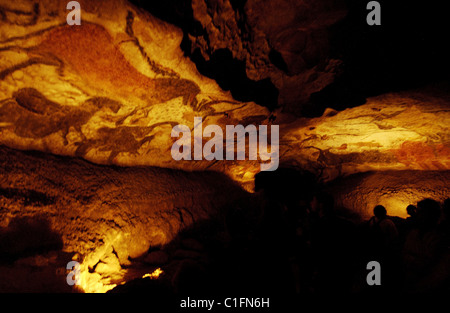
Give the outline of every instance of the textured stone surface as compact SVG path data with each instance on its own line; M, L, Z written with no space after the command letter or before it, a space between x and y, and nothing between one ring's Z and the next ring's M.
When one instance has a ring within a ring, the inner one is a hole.
M43 248L56 246L73 255L78 254L78 260L82 260L86 269L96 269L92 275L99 275L98 282L104 276L119 279L123 274L121 266L130 264L129 259L141 256L152 246L164 245L174 238L181 229L219 213L220 209L245 193L222 174L210 172L192 173L156 168L124 168L99 166L81 160L64 157L54 157L40 153L25 153L0 146L0 218L2 230L0 240L2 254L6 253L14 257L21 257L28 251L39 252L39 248ZM14 227L12 222L25 218L30 219L25 228ZM87 286L86 290L93 291L91 286Z
M4 19L0 25L0 143L17 149L33 149L63 155L75 155L96 163L132 166L143 165L192 170L208 169L223 172L251 190L254 175L260 170L259 161L173 161L170 151L175 139L170 136L172 127L177 124L184 124L193 129L194 116L203 117L203 125L216 124L225 129L225 125L280 124L280 165L298 167L312 171L326 182L342 175L371 170L400 169L417 169L432 170L449 168L449 148L448 127L450 120L448 96L432 89L388 94L369 99L365 105L338 112L328 109L321 118L297 118L285 113L276 113L270 118L266 109L253 103L239 103L219 88L215 82L200 75L191 61L184 57L179 45L182 37L180 30L141 11L126 2L118 1L107 1L104 5L81 2L84 22L81 26L65 26L65 11L63 0L35 5L28 1L23 2L21 11L13 10L10 4L3 4L3 11L22 19L24 24ZM204 17L213 16L221 25L227 21L214 12L218 9L221 14L237 14L228 1L212 7L209 12L202 1L192 3L208 11ZM309 21L306 14L300 21L309 25L328 25L338 18L333 14ZM287 2L272 10L281 14L293 6L292 15L306 4ZM263 7L249 0L243 9L257 6L251 14L268 14ZM325 2L308 6L307 12L321 12L327 8ZM31 22L25 19L31 15L35 17Z
M236 101L213 81L200 75L195 66L180 50L182 31L123 1L82 1L82 26L66 26L66 1L0 1L0 224L0 246L6 258L26 257L19 262L22 269L28 264L64 264L67 256L27 257L36 251L60 248L82 262L86 291L102 291L123 278L130 258L140 257L149 247L167 243L183 228L197 221L208 218L244 192L223 174L249 190L260 167L259 161L173 161L170 150L175 140L170 136L173 125L184 124L193 129L194 116L203 117L203 127L215 123L224 129L226 125L280 124L280 166L312 171L320 181L328 182L354 173L389 170L393 172L353 176L335 190L339 204L366 218L376 203L386 204L389 214L401 214L408 203L427 196L440 200L448 191L448 172L450 165L450 98L436 88L392 93L368 99L366 104L338 112L328 108L321 117L311 119L294 117L287 110L270 115L267 109L256 104ZM280 102L289 106L304 101L314 92L326 86L333 78L338 61L327 59L327 29L345 15L336 1L279 1L276 6L270 1L247 1L244 7L227 0L211 2L193 0L193 14L206 30L208 39L200 36L190 39L206 58L215 49L230 48L235 58L245 61L247 73L251 79L269 78L280 90ZM196 257L201 247L195 242L185 242L178 255ZM46 240L37 242L20 235L25 228ZM280 54L286 65L273 65L273 50ZM180 170L209 170L214 172L186 173ZM20 152L18 150L38 150L46 154ZM162 256L149 256L147 261L158 261ZM248 38L243 35L242 26L247 30ZM17 238L16 245L11 245L11 238Z
M70 26L66 24L66 1L20 2L21 10L16 10L8 0L0 3L3 12L16 16L20 23L5 19L0 23L0 120L1 142L14 148L44 150L59 154L80 156L97 163L129 165L146 165L181 168L204 169L211 166L211 162L177 162L172 159L170 149L175 139L170 136L173 125L184 124L193 129L194 116L203 117L203 125L214 124L237 124L241 121L262 122L268 115L267 110L252 103L239 103L219 88L215 82L199 75L194 64L184 57L179 45L183 36L179 29L138 10L126 2L117 0L100 2L80 1L83 14L81 26ZM31 21L26 20L30 15L35 18ZM226 164L220 164L223 171Z
M254 81L269 78L279 91L278 103L285 111L296 112L301 108L301 104L307 102L311 94L320 90L332 82L336 73L339 60L329 58L329 51L330 45L328 40L330 27L345 16L346 10L343 2L326 0L314 1L298 1L286 0L278 1L264 0L234 1L227 0L215 1L193 0L192 5L194 18L201 23L204 30L204 34L190 36L192 44L192 50L199 49L207 61L217 49L230 49L234 58L245 62L247 76Z
M366 104L338 112L333 110L327 110L322 117L310 119L303 119L284 125L281 131L285 134L282 138L281 157L281 164L294 165L313 171L325 181L331 180L337 177L354 173L375 170L448 170L450 166L450 146L449 127L450 123L449 104L449 97L433 89L418 91L412 91L387 94L369 99Z
M406 207L411 204L416 205L418 201L429 198L442 202L449 197L450 191L450 171L395 171L375 172L356 174L349 177L337 180L330 185L328 189L335 197L337 207L345 208L356 214L362 219L367 219L373 216L373 209L376 205L380 204L386 207L388 215L406 218L407 216Z

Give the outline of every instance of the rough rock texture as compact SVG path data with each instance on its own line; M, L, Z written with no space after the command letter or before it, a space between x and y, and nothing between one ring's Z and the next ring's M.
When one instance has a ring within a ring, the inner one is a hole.
M113 273L118 280L121 276L121 266L130 264L129 258L136 258L147 252L149 247L164 245L174 238L181 229L219 213L220 209L244 193L236 184L219 173L208 172L192 173L156 168L130 168L108 167L95 165L82 160L63 157L56 157L34 152L25 153L0 146L0 218L2 230L0 240L3 255L11 258L22 257L29 252L47 251L51 248L61 248L66 252L79 255L77 260L82 260L86 268L95 269L94 274L100 274L110 278ZM94 286L85 285L85 289L90 292ZM19 225L29 225L26 227L14 227L25 218ZM32 242L35 237L38 243ZM27 237L24 232L32 235Z
M450 143L449 130L450 120L449 107L450 101L449 96L431 88L418 91L391 93L368 99L367 104L337 112L330 109L325 111L322 117L310 119L300 119L290 124L282 125L280 132L285 134L281 140L280 156L281 164L301 167L313 171L324 181L328 181L343 175L374 170L448 170L450 166Z
M319 91L332 82L336 73L339 60L329 58L329 51L330 45L328 39L330 27L345 16L346 10L343 1L332 1L328 0L312 1L305 0L299 1L285 0L281 1L261 0L235 1L228 0L214 1L192 0L193 17L202 25L204 32L200 34L190 36L192 44L191 50L199 49L204 58L208 60L218 49L227 49L232 52L234 58L245 62L246 72L249 78L256 81L269 78L279 91L278 103L287 112L297 112L301 108L301 104L307 102L311 94Z
M191 61L183 56L180 46L182 35L179 29L138 10L126 2L116 1L82 3L82 26L66 26L64 1L34 4L25 0L20 10L14 10L9 3L2 4L2 10L17 19L5 18L0 25L0 143L19 149L33 149L61 155L75 155L100 164L143 165L192 170L209 169L225 173L251 190L254 175L260 170L260 161L175 161L169 153L176 138L171 137L172 127L178 124L186 125L193 131L194 116L203 117L203 127L214 123L225 130L226 125L280 124L280 164L310 170L326 181L351 173L379 169L447 169L449 165L449 148L448 127L450 119L448 96L433 90L389 94L369 99L365 105L341 111L326 110L323 116L314 119L296 118L288 114L276 113L270 117L266 109L253 103L239 103L218 87L216 83L200 75ZM225 142L225 150L234 147L235 142ZM279 7L283 12L294 4ZM255 5L248 1L245 8ZM334 20L332 13L328 20ZM28 16L35 16L30 22Z
M100 290L121 279L129 259L140 256L151 246L167 243L185 226L209 217L244 191L227 179L224 173L249 190L262 161L175 161L169 152L176 138L171 137L172 127L181 123L194 130L194 117L203 117L203 125L247 125L276 124L280 126L280 166L309 170L325 183L353 173L393 170L405 179L395 180L397 174L373 174L350 180L346 189L339 191L338 202L366 217L376 202L380 202L400 215L406 202L425 196L441 199L448 190L448 171L450 167L450 100L447 94L433 88L388 94L368 99L366 104L338 112L329 108L318 118L299 118L285 111L271 114L267 109L252 102L239 102L210 79L203 77L181 49L182 31L121 0L105 1L81 1L82 26L66 25L67 1L0 1L0 145L0 247L8 260L36 252L61 249L82 261L87 291ZM300 103L332 81L337 61L327 59L327 29L345 14L337 1L279 1L276 6L270 1L246 1L244 6L229 0L210 2L193 0L193 14L208 34L191 37L194 49L199 48L206 59L217 49L231 49L234 58L245 61L248 77L257 80L268 78L281 90L279 100L287 108L294 103ZM64 264L65 255L49 255L43 259L34 257L19 264ZM19 236L25 228L45 239L38 243ZM165 258L161 255L149 255L147 261L157 263ZM197 256L183 248L177 252L178 257ZM207 173L187 173L173 169L211 171ZM399 189L408 179L412 180L404 192ZM47 154L21 152L17 150L37 150ZM11 238L17 238L19 245L10 245ZM392 200L391 194L403 200Z
M373 216L373 209L376 205L380 204L386 207L388 215L406 218L407 216L406 207L411 204L416 205L418 201L428 198L441 202L448 198L450 193L450 171L389 171L364 173L356 174L346 178L336 180L328 187L328 191L334 195L337 207L344 208L356 214L362 219L367 219Z
M189 162L182 164L171 159L170 149L175 139L171 137L172 127L178 124L188 125L193 130L194 116L203 117L203 124L237 124L241 121L259 123L268 117L267 110L252 103L240 103L219 88L215 82L199 75L194 64L184 57L179 46L183 36L180 30L141 11L124 1L115 0L102 2L80 1L82 12L82 26L67 26L66 21L66 1L46 1L42 2L22 1L13 5L8 1L1 1L0 6L6 17L0 24L0 120L1 142L15 148L45 150L60 154L81 156L96 163L134 165L138 164L181 168L202 169L211 166L211 162ZM20 10L14 8L20 5Z

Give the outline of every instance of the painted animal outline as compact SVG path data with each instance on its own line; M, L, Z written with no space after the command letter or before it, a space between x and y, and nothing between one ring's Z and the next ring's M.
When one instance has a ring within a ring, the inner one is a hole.
M75 155L79 157L85 157L90 150L95 149L102 152L109 151L110 153L107 160L107 164L112 164L117 156L121 153L130 153L136 155L139 153L139 149L147 142L149 142L154 139L156 135L150 133L157 127L167 125L173 127L179 123L171 120L166 122L162 122L156 123L150 126L118 126L114 128L107 127L103 127L97 130L96 138L86 140L78 143L77 144L78 147L75 152Z
M67 136L71 128L75 129L84 140L85 138L81 128L99 111L105 109L114 114L118 113L122 105L118 102L107 98L96 97L89 99L80 106L65 106L47 99L44 95L34 88L22 88L15 92L12 98L2 101L0 108L0 122L8 126L2 126L2 128L10 128L17 135L21 137L40 139L61 131L65 146L68 145Z

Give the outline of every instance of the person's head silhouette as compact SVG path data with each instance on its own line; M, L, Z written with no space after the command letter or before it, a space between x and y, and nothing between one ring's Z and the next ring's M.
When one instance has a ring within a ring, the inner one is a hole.
M414 217L416 214L417 209L416 206L412 205L408 205L406 209L408 215L412 217Z
M438 202L430 198L419 201L417 204L417 215L419 222L420 226L427 228L437 225L440 215L440 206Z
M387 215L387 212L384 206L380 205L376 205L373 211L373 212L376 218L378 218L380 220L384 219Z

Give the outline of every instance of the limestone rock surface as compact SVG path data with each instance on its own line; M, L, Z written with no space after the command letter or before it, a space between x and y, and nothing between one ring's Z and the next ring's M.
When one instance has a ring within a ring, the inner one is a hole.
M9 2L0 5L7 16L0 24L0 143L16 149L45 151L53 154L77 156L98 164L113 164L123 166L153 166L189 170L212 170L224 173L251 191L254 174L259 173L261 160L242 160L210 161L204 160L176 161L172 158L171 149L177 138L171 136L172 127L181 123L194 131L194 117L203 117L203 128L209 125L218 125L225 133L226 125L280 125L279 166L296 167L312 171L323 181L329 181L339 176L373 170L444 170L449 168L450 156L448 124L450 126L449 96L439 90L427 89L386 94L368 99L366 104L338 112L328 108L320 118L298 118L287 113L275 112L270 115L267 109L253 103L236 101L213 81L200 75L191 61L183 55L180 45L182 33L179 29L152 16L124 1L81 2L83 23L79 26L68 26L65 21L67 12L64 1L20 1L20 11ZM237 14L228 1L208 9L203 2L194 1L198 8L207 11L203 17L212 16L219 22L204 23L210 27L227 22L220 14ZM292 18L301 13L304 3L281 2L285 4L272 9L281 14L294 5ZM262 18L268 9L249 0L243 8ZM308 25L315 25L321 21L335 22L339 17L330 13L330 17L311 21L305 18L299 20ZM321 12L326 6L310 4L306 9ZM224 149L234 149L235 142L224 142ZM204 137L202 145L209 140Z
M223 174L211 172L199 172L189 173L178 170L144 167L121 168L97 165L78 159L63 157L56 157L36 152L22 152L0 146L0 227L0 246L3 256L10 256L12 260L38 252L59 249L72 255L78 255L77 260L82 261L87 276L90 271L97 275L109 277L114 274L117 279L121 279L121 267L129 265L131 260L145 254L150 247L157 247L168 243L184 228L217 215L228 205L246 193ZM93 286L87 286L87 291L92 291Z
M331 27L346 16L347 11L345 5L342 1L331 1L327 0L313 1L304 0L300 1L284 0L280 1L262 0L236 1L227 0L215 1L193 0L192 5L194 19L200 23L204 31L198 34L190 35L193 50L198 49L207 61L220 49L227 49L232 52L234 58L244 62L247 75L250 79L257 81L268 79L273 83L279 92L278 103L287 112L297 112L301 106L309 100L310 95L321 90L334 80L340 61L329 57L330 44L329 39Z
M389 216L396 216L404 218L408 217L406 207L411 204L416 205L418 201L429 198L442 202L447 198L450 192L450 171L423 171L419 170L413 171L392 171L361 173L352 175L346 178L340 179L334 182L328 187L328 191L334 195L337 207L345 208L351 211L362 220L366 220L373 216L373 208L377 205L382 204L386 209Z

